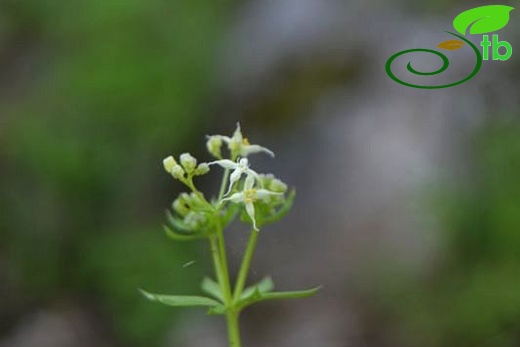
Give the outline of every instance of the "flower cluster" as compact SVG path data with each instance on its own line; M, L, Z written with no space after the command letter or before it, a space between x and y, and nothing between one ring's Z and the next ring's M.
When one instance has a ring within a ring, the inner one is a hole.
M242 220L250 222L254 230L258 231L260 226L279 219L290 209L294 195L294 191L286 198L287 185L270 174L259 174L250 167L248 156L252 154L262 152L274 157L274 152L260 145L252 144L243 136L239 123L231 137L220 135L212 135L207 137L206 147L209 153L218 160L199 163L190 153L183 153L179 159L179 164L172 155L164 159L163 164L166 171L171 174L173 178L183 183L191 190L191 194L183 193L175 200L172 206L174 213L169 213L169 222L178 234L199 235L209 235L215 226L226 224L231 221L238 211L242 211ZM217 199L209 202L195 186L193 177L208 174L212 165L218 165L224 169L224 177L222 189ZM228 158L223 158L223 144L227 145Z

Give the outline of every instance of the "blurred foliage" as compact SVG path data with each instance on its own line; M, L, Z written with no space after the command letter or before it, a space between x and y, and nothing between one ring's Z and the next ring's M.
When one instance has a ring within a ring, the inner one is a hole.
M37 306L46 306L63 297L70 298L95 295L94 300L102 304L121 340L152 347L163 337L171 312L150 304L137 295L136 288L142 286L163 292L189 290L202 269L194 267L179 273L173 271L196 250L170 245L161 231L162 213L173 196L164 190L168 177L162 171L161 159L189 141L195 135L202 136L204 131L200 126L209 110L206 102L212 85L213 59L230 2L142 0L108 1L73 1L7 0L0 3L0 59L2 66L0 109L0 197L0 260L6 264L6 282L12 290L3 299L12 302L8 316L0 325L0 332L9 329L25 311Z
M476 137L472 158L473 164L471 181L445 195L441 215L443 226L441 260L433 272L417 280L401 275L383 284L378 294L382 307L386 307L389 314L401 318L390 325L400 332L400 346L453 347L511 347L520 345L520 139L520 122L504 124L490 123Z

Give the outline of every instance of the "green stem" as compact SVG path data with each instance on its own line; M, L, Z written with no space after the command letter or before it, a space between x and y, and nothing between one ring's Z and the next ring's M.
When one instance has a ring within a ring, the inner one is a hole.
M215 269L218 280L227 310L226 317L229 343L230 347L241 347L239 326L238 321L239 314L234 307L233 294L231 288L226 254L225 243L222 227L219 220L217 226L216 235L210 237L211 247Z
M221 268L221 263L219 254L218 241L216 237L212 236L208 239L210 240L211 252L215 269L216 276L218 281L221 286L222 290L223 276Z
M227 182L229 177L229 169L225 169L219 193L218 197L218 201L219 201L223 198L225 191Z
M239 325L238 319L239 315L237 312L229 311L226 315L227 326L228 330L228 335L229 343L230 347L240 347L241 343Z
M237 280L235 285L234 296L234 301L236 302L239 300L245 285L251 262L253 257L257 242L259 232L252 230L250 233L250 237L247 246L246 250L243 257Z

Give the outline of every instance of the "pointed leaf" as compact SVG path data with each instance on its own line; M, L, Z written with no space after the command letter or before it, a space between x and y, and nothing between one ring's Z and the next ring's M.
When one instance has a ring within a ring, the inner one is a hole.
M464 42L459 40L446 40L448 41L444 41L438 44L437 47L440 48L447 50L456 50L461 48L464 44Z
M171 306L181 307L194 306L207 306L211 307L218 306L220 303L210 298L199 296L191 296L169 295L163 295L151 293L145 291L140 288L140 292L149 300L159 302L166 305Z
M177 232L171 228L165 225L163 225L163 227L167 236L172 239L178 241L189 241L198 239L203 238L206 236L204 235L188 235L182 234Z
M201 284L201 288L205 293L210 295L214 297L222 302L224 302L224 297L222 294L221 289L218 283L207 277L205 277L202 282Z
M166 212L166 217L170 225L177 230L184 232L189 233L193 232L191 228L188 227L184 221L176 217L168 210Z
M242 292L241 296L241 300L249 297L253 295L257 289L260 293L265 293L273 290L274 288L274 283L271 278L272 277L266 277L256 284L247 288Z
M502 5L487 5L485 6L477 7L463 12L456 17L453 22L453 25L456 30L463 35L465 35L468 28L470 28L470 34L484 34L498 30L506 26L510 17L510 11L514 9L513 7Z
M221 315L226 313L227 309L227 308L225 305L221 304L210 308L207 313L209 315Z
M321 287L317 287L312 289L306 290L297 291L277 292L271 292L261 293L257 288L251 296L242 300L238 304L238 308L242 309L255 303L268 300L285 299L302 298L311 296L315 294Z

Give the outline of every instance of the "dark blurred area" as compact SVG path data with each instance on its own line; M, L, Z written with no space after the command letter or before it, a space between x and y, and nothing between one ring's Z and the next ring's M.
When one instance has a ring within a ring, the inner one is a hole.
M287 220L262 232L252 276L273 275L281 290L324 285L318 296L310 299L261 305L245 312L242 326L245 346L374 347L512 347L520 345L520 107L518 98L520 63L514 49L520 46L520 16L513 10L509 25L498 33L513 46L513 57L507 62L485 61L480 73L466 84L444 90L416 90L396 84L385 74L384 63L395 51L422 46L433 47L444 38L455 15L482 2L454 2L302 0L199 1L129 0L124 1L4 0L0 4L0 347L167 346L225 346L224 322L198 311L170 309L147 302L136 291L141 287L164 293L196 294L203 275L212 273L205 244L175 244L164 236L161 229L165 210L182 188L163 172L162 158L188 151L201 160L210 160L204 149L205 134L231 134L238 120L250 139L277 152L276 160L254 156L252 165L280 177L298 190L297 201ZM238 225L228 232L232 266L239 262L246 234ZM454 61L455 72L464 70L464 59ZM208 179L201 184L210 191L216 187Z

